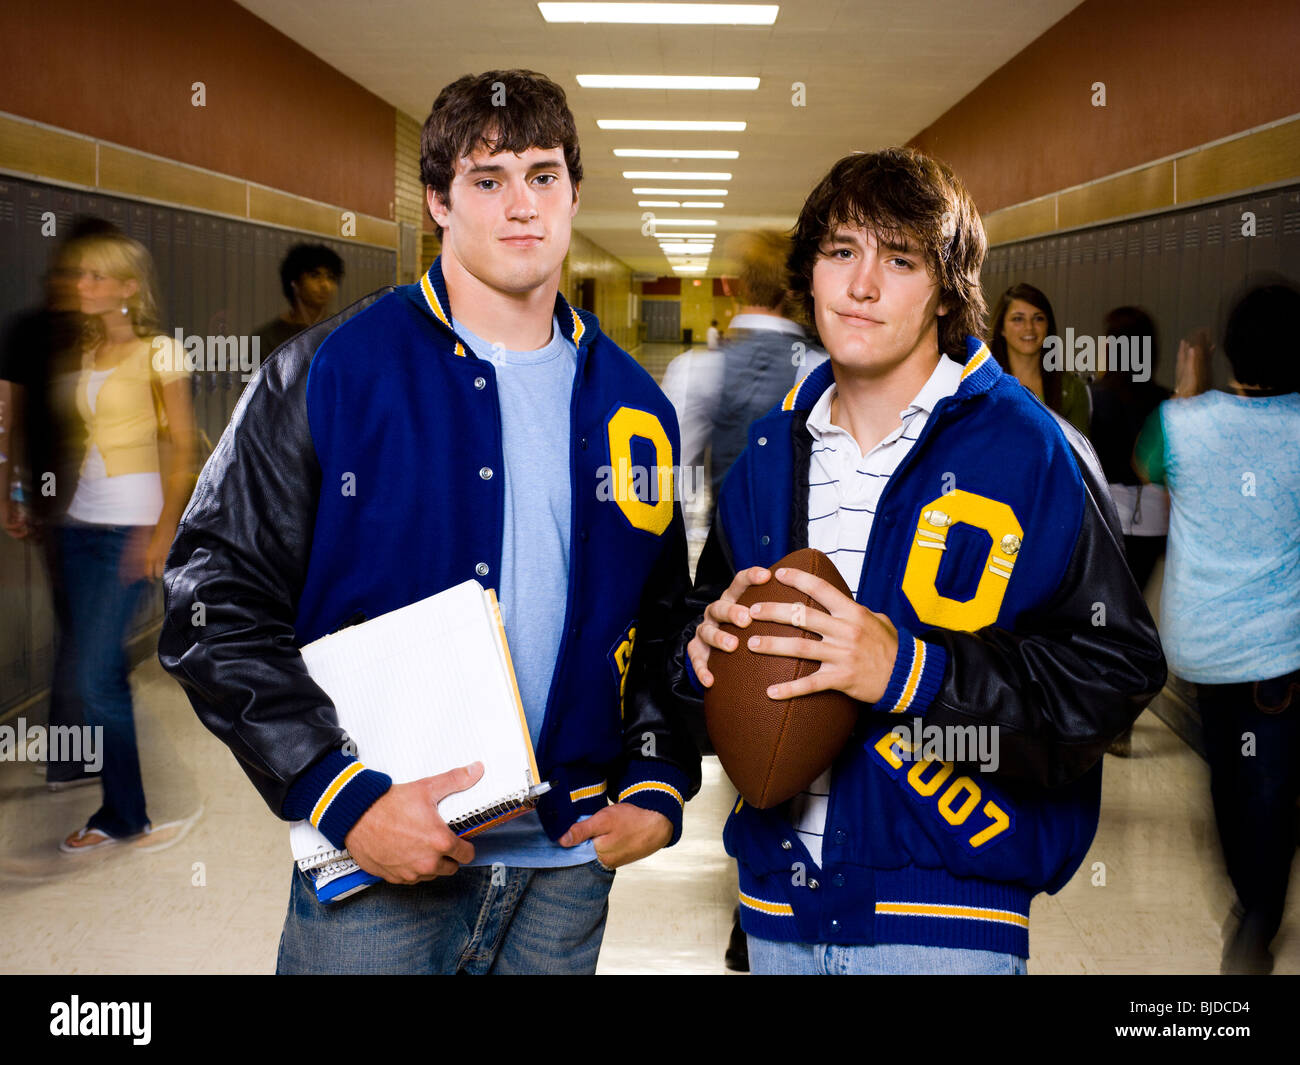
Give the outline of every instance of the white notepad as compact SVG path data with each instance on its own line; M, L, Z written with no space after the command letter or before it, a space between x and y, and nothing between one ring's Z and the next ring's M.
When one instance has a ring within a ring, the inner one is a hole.
M529 809L547 787L541 784L495 594L472 580L425 599L314 641L300 649L309 673L335 704L339 723L355 744L357 757L365 766L387 773L397 785L481 761L485 774L471 789L446 796L438 805L439 814L456 833L466 837ZM289 836L295 862L313 878L320 901L333 901L375 882L306 820L292 825ZM327 885L348 878L333 891Z

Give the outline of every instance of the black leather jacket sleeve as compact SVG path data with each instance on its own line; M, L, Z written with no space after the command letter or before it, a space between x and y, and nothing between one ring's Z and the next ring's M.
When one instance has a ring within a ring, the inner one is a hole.
M707 607L721 597L733 580L736 572L730 548L715 508L713 521L704 547L697 563L693 586L686 587L679 596L675 616L680 628L668 647L667 664L670 693L688 720L701 748L712 751L704 721L703 696L693 685L687 670L687 646L693 638Z
M302 334L276 350L249 385L199 479L168 556L164 576L165 609L159 647L160 664L181 683L202 723L229 747L272 811L279 817L293 780L346 740L330 700L308 674L296 645L294 621L309 558L321 477L307 421L306 388L310 361L319 343L338 322L337 317Z
M1101 470L1087 440L1074 427L1057 418L1076 455L1085 494L1081 524L1068 564L1056 591L1042 607L1020 618L1015 632L992 626L971 634L930 628L918 635L946 647L948 664L940 691L923 717L928 724L998 726L1000 766L994 775L1022 779L1043 787L1056 787L1083 776L1102 756L1111 740L1127 729L1165 684L1166 666L1156 626L1127 566L1119 521Z
M689 792L683 797L689 799L698 792L700 784L700 754L687 720L671 691L668 660L681 627L690 620L690 607L682 607L690 588L683 517L680 505L676 505L673 523L665 534L668 540L646 584L638 620L638 628L624 693L624 748L628 762L653 757L667 762L678 768L687 778Z

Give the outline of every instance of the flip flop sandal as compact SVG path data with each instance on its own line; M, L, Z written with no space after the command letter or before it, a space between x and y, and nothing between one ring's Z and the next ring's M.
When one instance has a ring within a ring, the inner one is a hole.
M77 854L117 844L119 840L99 830L87 827L83 827L72 834L59 844L59 850L65 853Z

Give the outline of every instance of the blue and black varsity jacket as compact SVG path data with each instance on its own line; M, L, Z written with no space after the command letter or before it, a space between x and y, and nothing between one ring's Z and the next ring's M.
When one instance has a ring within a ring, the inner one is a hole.
M1060 890L1083 859L1098 825L1102 752L1164 685L1165 665L1154 624L1125 563L1119 524L1088 442L1000 369L983 344L971 337L959 390L939 403L879 501L863 564L857 601L896 624L900 648L882 700L862 707L857 732L834 764L820 868L790 824L787 805L759 811L738 800L724 830L725 848L738 860L742 927L765 939L848 944L906 943L999 951L1027 957L1030 901L1037 892ZM684 651L702 612L744 567L770 565L807 544L809 451L808 413L833 380L832 364L817 368L749 431L749 445L727 477L688 605L697 615L678 640L673 657L674 691L698 712L701 696ZM918 756L892 732L917 716L928 725L996 727L1001 761L995 772Z
M249 385L198 482L167 560L160 661L183 686L203 723L229 746L274 813L288 820L307 818L337 845L392 780L349 755L331 702L306 672L298 647L350 623L397 609L469 579L494 587L503 545L502 436L494 366L478 357L453 333L439 259L418 284L382 290L277 348ZM610 482L635 470L676 467L680 438L673 408L647 372L602 333L595 315L573 308L557 293L555 313L578 349L570 422L572 521L565 625L536 753L541 774L554 785L537 808L546 832L556 840L579 818L616 800L663 812L679 838L683 804L699 787L699 755L668 693L665 640L681 626L670 610L688 582L683 521L672 491L650 492Z

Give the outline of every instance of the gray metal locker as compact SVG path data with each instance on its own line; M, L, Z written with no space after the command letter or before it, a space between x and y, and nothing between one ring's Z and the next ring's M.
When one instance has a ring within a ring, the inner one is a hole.
M246 303L239 267L239 234L240 224L232 221L226 221L221 224L221 239L220 258L225 298L223 308L219 314L221 335L238 338L244 331L239 324L242 320L241 303ZM237 366L219 375L218 392L220 399L220 422L222 429L228 423L232 405L232 381L238 382L239 371Z
M1108 284L1115 265L1111 262L1109 233L1103 226L1083 232L1081 272L1084 278L1085 294L1083 298L1084 306L1093 320L1098 319L1104 312L1109 295Z
M1282 229L1282 197L1274 194L1256 199L1252 207L1256 214L1256 234L1249 242L1249 268L1251 273L1266 272L1280 272L1281 256L1280 238Z
M1068 308L1070 304L1068 291L1062 261L1065 257L1065 239L1060 237L1050 237L1042 241L1044 260L1042 288L1058 314L1061 307Z
M1071 261L1069 267L1072 276L1070 288L1080 325L1086 324L1091 332L1091 322L1095 321L1099 313L1101 297L1098 287L1101 270L1097 257L1097 232L1090 230L1073 234L1071 238Z
M10 310L44 304L44 274L51 264L51 255L60 240L69 232L74 213L75 200L73 194L63 190L28 185L15 203L18 229L17 237L22 258L20 287L23 294L21 301L12 306ZM53 212L56 233L52 236L46 236L46 214Z
M1099 236L1099 241L1104 241L1107 248L1106 268L1099 278L1094 315L1094 321L1099 322L1108 310L1128 303L1126 273L1126 255L1128 248L1127 224L1108 226Z
M256 329L279 313L283 299L278 278L278 263L274 258L274 248L271 231L257 227L253 233L254 259L252 266L254 285L252 311L248 319L250 331Z
M222 331L218 317L225 306L225 273L222 258L222 228L225 223L218 219L199 215L193 218L193 229L196 238L194 283L195 289L194 332L204 336L214 335Z
M1163 263L1160 224L1155 219L1141 223L1142 260L1138 283L1136 304L1146 310L1156 320L1158 330L1161 324L1156 314L1156 304L1159 297L1160 279Z
M175 212L169 209L155 207L150 210L150 249L153 257L159 288L159 300L162 310L164 328L170 335L178 323L174 289L174 257L173 236Z
M104 217L124 233L129 235L130 221L128 206L125 202L114 198L105 198L103 207Z
M0 275L8 280L5 286L3 320L7 322L10 316L21 308L36 305L43 300L43 276L48 264L48 255L32 259L30 249L38 249L39 223L30 237L26 189L17 183L0 180L0 233L4 234L0 242Z
M1293 191L1280 196L1282 219L1278 269L1294 282L1300 282L1300 191Z
M16 311L19 307L36 304L41 297L41 281L34 263L24 262L20 223L21 211L15 195L18 191L12 183L0 180L0 275L9 280L7 287L21 288L20 292L10 294L12 309ZM7 309L2 320L7 323L10 313Z
M172 251L170 289L168 304L170 308L170 320L187 334L195 331L193 280L194 239L191 216L184 212L172 211L171 215L172 229L171 247Z
M340 283L336 303L338 309L348 306L358 298L364 286L367 267L365 253L366 249L356 245L346 244L331 240L322 241L339 255L344 265L344 275Z
M29 666L31 637L27 556L30 549L23 543L0 533L0 709L13 704L28 696L32 687Z
M1209 207L1203 213L1203 241L1198 288L1200 294L1201 310L1200 322L1216 337L1220 335L1226 301L1231 298L1233 283L1224 271L1225 239L1224 231L1228 216L1226 207Z
M1179 266L1182 234L1178 216L1172 214L1157 221L1161 266L1155 298L1147 309L1155 317L1161 340L1162 383L1172 382L1179 336L1178 306L1180 285Z
M1120 301L1117 305L1137 305L1140 301L1142 277L1143 235L1141 223L1133 222L1123 225L1124 241L1123 278Z
M1044 279L1046 259L1046 242L1042 238L1032 242L1028 250L1029 258L1026 272L1031 283L1042 289L1044 285Z
M240 333L250 334L262 323L254 318L257 291L255 269L255 240L254 227L245 223L237 223L235 227L235 245L233 250L236 294L232 299L235 327ZM227 254L233 254L229 248Z
M29 692L34 692L48 684L54 667L55 621L44 549L30 542L27 549L28 611L27 667Z
M1076 332L1095 332L1094 324L1097 310L1097 295L1094 287L1096 267L1095 260L1085 263L1085 254L1095 254L1095 249L1086 245L1085 234L1075 233L1063 239L1065 248L1062 259L1062 271L1065 289L1068 294L1066 318L1058 311L1058 333L1063 333L1067 325L1072 326Z
M1007 250L1004 246L989 250L981 275L986 300L992 309L992 301L1006 286L1000 282L1005 275L1007 255Z
M129 205L127 231L129 236L150 248L152 252L151 228L150 224L152 211L147 205Z
M1006 283L1003 287L1003 292L1006 288L1023 281L1029 252L1027 242L1022 242L1012 246L1010 250Z
M202 404L201 412L196 410L198 424L210 440L215 440L221 420L222 408L221 399L217 392L217 371L208 365L207 360L211 345L208 338L221 331L216 313L221 309L224 292L224 272L220 258L220 221L209 217L196 215L191 217L191 232L194 238L192 287L194 301L189 331L199 336L204 344L201 366L197 373Z
M1204 210L1196 210L1184 214L1181 219L1182 227L1181 252L1177 266L1179 281L1179 294L1176 335L1181 337L1205 322L1204 297L1200 289L1201 279L1200 265L1204 254L1204 245L1206 214Z

